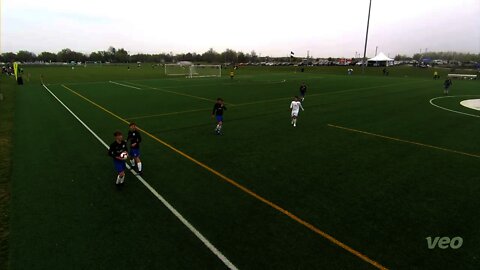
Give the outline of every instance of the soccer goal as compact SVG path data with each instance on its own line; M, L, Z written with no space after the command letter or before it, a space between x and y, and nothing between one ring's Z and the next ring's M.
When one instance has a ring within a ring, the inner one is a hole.
M211 77L221 77L221 65L196 65L190 64L192 65L178 64L165 64L165 75L170 76L184 76L188 78Z
M84 63L84 67L91 66L101 66L103 65L101 61L85 61Z

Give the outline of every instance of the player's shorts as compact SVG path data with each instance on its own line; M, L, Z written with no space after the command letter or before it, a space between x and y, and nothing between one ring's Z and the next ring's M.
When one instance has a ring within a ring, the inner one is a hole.
M217 115L216 118L217 122L223 122L223 115Z
M301 92L300 94L303 98L306 94L306 92Z
M124 161L119 160L115 159L112 161L114 161L114 165L115 169L117 172L118 173L122 172L126 170L126 162Z
M293 111L292 110L291 116L294 117L298 117L299 111L297 110Z
M130 156L133 157L139 157L140 155L140 149L138 148L131 148L130 152Z

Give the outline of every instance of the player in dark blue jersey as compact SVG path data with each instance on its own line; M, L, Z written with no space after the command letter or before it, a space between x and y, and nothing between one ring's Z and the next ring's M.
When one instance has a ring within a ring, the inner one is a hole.
M449 89L451 86L453 84L451 79L449 78L447 78L444 82L444 94L447 95L449 94Z
M140 159L140 144L142 140L141 135L135 123L130 123L129 128L129 130L127 140L130 144L130 162L132 166L133 167L137 166L137 172L142 175L142 163Z
M215 104L213 108L212 114L212 118L215 117L217 122L217 125L215 129L215 133L218 135L220 135L223 124L223 115L225 110L227 110L227 109L222 98L217 98L217 102Z
M123 139L123 135L120 131L116 131L114 134L115 141L111 144L107 154L113 158L114 167L117 173L118 173L116 181L116 186L123 185L125 177L126 164L125 159L121 157L123 152L123 154L128 153L127 142Z
M307 86L306 86L305 82L302 82L302 83L299 89L300 93L300 97L302 102L304 101L306 94L307 90Z

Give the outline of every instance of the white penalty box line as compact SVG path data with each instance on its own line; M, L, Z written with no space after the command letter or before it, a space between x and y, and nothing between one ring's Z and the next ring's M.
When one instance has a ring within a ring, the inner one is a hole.
M133 170L127 163L126 166L129 171L166 207L172 214L194 234L209 250L223 262L225 266L232 270L238 270L238 268L220 251L202 234L186 219L160 194L142 177ZM108 149L109 147L88 125L84 122L66 105L43 83L43 86L64 108L84 127L105 147Z
M119 85L124 87L131 88L139 90L141 90L141 88L133 86L120 83L112 81L109 81L109 83Z

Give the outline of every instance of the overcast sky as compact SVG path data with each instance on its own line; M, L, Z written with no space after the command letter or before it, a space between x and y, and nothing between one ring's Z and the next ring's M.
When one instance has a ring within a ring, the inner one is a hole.
M293 51L299 56L306 55L308 49L314 57L339 56L351 57L363 52L368 6L368 0L293 0L289 1L239 0L90 0L73 1L65 0L3 0L1 14L1 52L27 50L37 53L44 51L57 51L67 48L87 53L106 49L110 46L123 47L131 53L180 52L203 52L211 48L220 51L230 48L247 52L254 50L264 56L284 56ZM480 0L373 0L370 28L368 55L373 56L376 49L392 56L399 54L411 54L421 51L455 51L480 53Z

